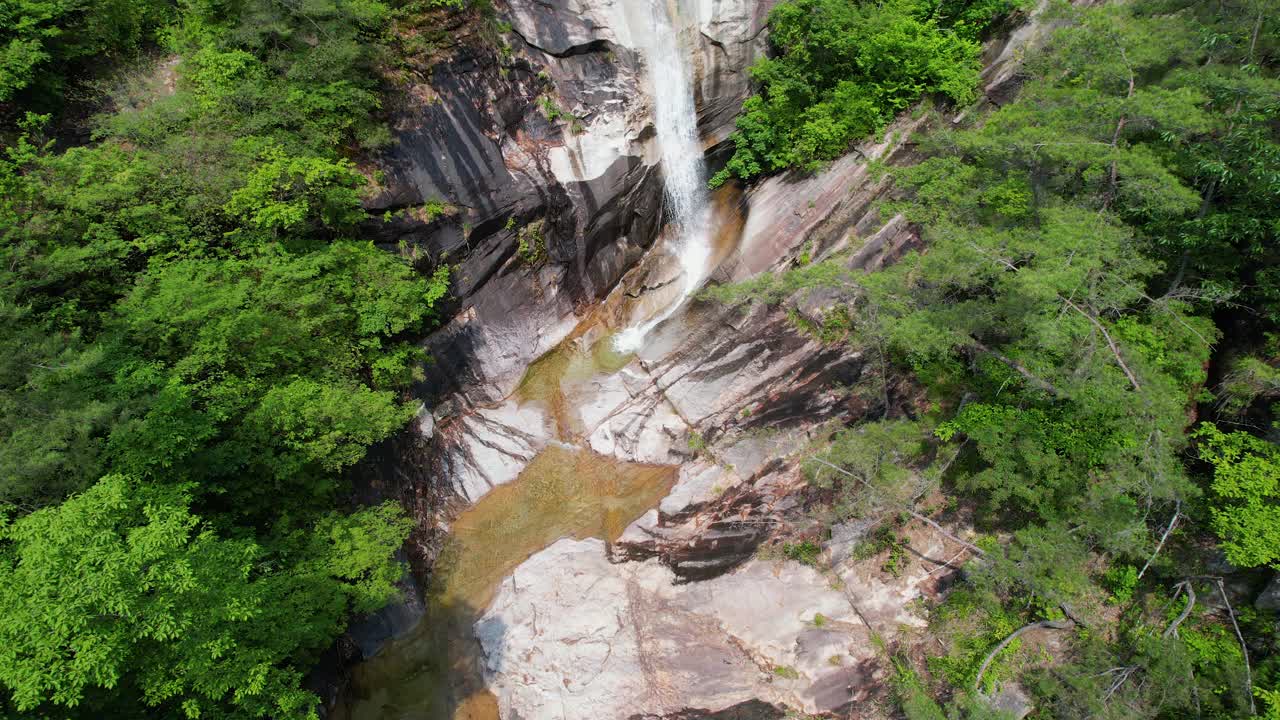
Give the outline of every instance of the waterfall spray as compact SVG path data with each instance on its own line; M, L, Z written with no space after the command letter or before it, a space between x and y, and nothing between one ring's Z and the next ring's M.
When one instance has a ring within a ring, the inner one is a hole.
M645 48L657 139L660 148L668 220L677 234L676 248L683 278L682 292L664 311L648 321L629 327L614 338L615 349L624 352L633 352L641 347L647 334L655 327L673 315L700 286L706 278L710 256L710 211L703 154L697 130L697 117L692 85L693 79L680 46L673 13L669 15L665 0L650 0L653 28Z

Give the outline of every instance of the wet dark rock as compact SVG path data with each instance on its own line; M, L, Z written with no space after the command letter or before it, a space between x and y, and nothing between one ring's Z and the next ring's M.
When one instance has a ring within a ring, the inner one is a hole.
M1280 575L1276 575L1271 579L1263 590L1254 601L1254 605L1258 610L1276 611L1280 611Z
M516 31L526 43L553 56L564 57L595 51L605 42L601 35L611 30L598 15L582 8L577 0L539 0L535 2L514 2L509 5Z
M389 641L406 636L425 615L425 605L417 583L411 574L407 574L397 584L401 592L401 596L381 609L368 615L355 618L350 622L346 634L358 650L361 658L365 659L375 656Z
M780 720L788 716L787 712L783 709L759 700L750 700L719 711L713 711L702 709L688 709L673 713L660 715L643 714L630 716L629 720Z
M542 183L530 176L513 173L507 166L499 143L510 130L533 118L535 99L543 88L531 65L524 63L505 69L491 50L463 48L459 57L436 66L428 82L408 88L392 124L396 143L376 162L385 175L382 190L366 201L366 208L374 212L413 207L436 199L466 210L469 222L481 221L500 214L515 214L541 199ZM525 126L544 140L558 131L545 123L530 122ZM402 223L399 228L402 232L411 223Z
M1210 575L1223 576L1237 574L1242 571L1227 559L1226 555L1220 548L1214 547L1204 557L1205 572Z
M772 529L768 523L749 523L729 520L715 522L692 538L665 537L660 533L653 533L650 542L634 541L617 543L611 549L611 557L617 562L634 562L656 557L673 572L680 581L689 582L707 580L725 574L752 557L761 543L768 537Z

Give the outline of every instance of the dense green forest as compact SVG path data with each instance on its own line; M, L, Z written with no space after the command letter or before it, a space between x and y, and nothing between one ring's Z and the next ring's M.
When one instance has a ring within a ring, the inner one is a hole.
M1034 10L1017 0L786 0L770 14L772 54L751 68L757 90L739 118L733 156L715 184L789 170L816 171L901 113L969 110L959 125L939 116L907 167L886 167L900 190L881 212L903 214L920 232L924 247L879 274L848 273L838 257L708 293L720 301L781 303L812 286L844 293L819 336L877 357L887 397L891 376L908 378L929 402L832 435L807 465L824 522L876 518L885 543L913 513L971 520L980 532L961 583L929 616L941 649L925 664L887 648L900 710L910 720L989 716L981 693L1014 678L1030 691L1040 718L1280 717L1280 625L1249 601L1280 566L1280 11L1276 0L1145 0L1088 8L1038 7L1058 29L1025 60L1016 97L998 108L975 107L982 44ZM417 412L406 388L430 368L414 341L433 327L449 281L446 268L418 267L361 239L363 176L353 160L391 141L379 112L388 89L378 75L404 52L396 28L457 0L302 0L5 0L0 9L0 630L0 717L312 718L318 702L301 678L354 614L384 605L403 569L392 558L411 525L397 505L351 508L342 474ZM1014 633L1028 624L1062 635L1061 653L1032 655Z
M768 16L772 54L755 62L749 72L759 91L745 101L733 139L735 151L725 167L710 180L713 188L733 177L745 180L795 166L813 171L846 152L851 144L877 131L927 93L961 104L974 100L980 67L980 39L991 26L1022 6L1021 0L984 0L953 2L938 0L892 0L882 3L832 2L828 0L792 0L779 4Z
M970 516L980 533L960 586L929 614L941 647L927 663L893 657L900 710L911 720L989 715L979 698L1000 680L1018 680L1031 693L1038 718L1280 717L1280 628L1274 611L1253 608L1253 597L1280 566L1280 146L1280 6L1270 0L1141 0L1095 8L1047 7L1046 19L1059 25L1042 48L1026 57L1017 98L990 112L971 112L962 127L943 120L917 142L918 163L890 169L900 191L881 211L902 214L921 231L923 248L881 273L851 274L837 258L706 294L722 301L782 302L804 287L836 288L847 298L820 327L801 324L824 339L865 349L925 392L928 408L837 432L809 464L830 523L853 517L882 519L882 542L894 543L894 527L919 512ZM859 87L877 77L843 41L877 26L893 4L858 10L839 0L798 0L777 10L779 56L755 66L762 93L748 104L727 173L743 177L788 167L815 168L925 92L957 109L972 97L972 67L951 63L945 76L923 63L909 90L894 94ZM1023 652L1017 630L1025 625L1062 634L1062 653ZM968 54L966 33L945 34L946 21L929 14L937 38L925 58ZM825 69L846 60L852 63L833 79Z
M392 597L403 569L391 557L409 532L409 521L395 504L345 511L342 472L416 413L404 390L422 370L421 353L412 342L436 321L431 307L447 292L448 272L414 267L358 237L362 177L351 158L389 140L377 116L381 93L375 68L386 61L394 21L428 6L392 7L376 0L193 2L154 0L16 0L0 7L0 101L5 141L0 162L0 538L0 717L314 717L317 698L300 687L304 672L342 630L350 613L375 609ZM91 129L86 142L65 131L75 121Z

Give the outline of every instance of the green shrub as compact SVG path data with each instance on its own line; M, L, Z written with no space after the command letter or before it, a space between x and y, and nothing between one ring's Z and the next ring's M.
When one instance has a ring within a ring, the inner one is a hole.
M816 543L810 540L805 540L800 542L790 543L784 543L783 548L783 553L787 558L800 563L811 566L816 566L821 552L821 547Z
M441 200L433 199L424 204L422 210L424 218L427 222L431 222L440 217L450 213L453 209L450 205Z
M789 666L778 665L774 667L773 672L776 676L784 679L793 680L798 679L800 676L799 672L795 669Z
M690 450L696 453L700 453L705 450L707 446L707 442L704 436L699 432L695 430L690 433L687 442L687 444Z
M543 262L547 258L546 242L542 232L545 220L539 219L521 228L517 235L518 240L517 255L522 261L530 265L537 265Z
M955 688L968 688L972 686L983 658L998 643L1023 624L1021 619L1001 605L996 597L978 590L963 588L955 591L935 610L931 619L931 629L942 637L950 639L946 654L930 658L928 662L931 673ZM1021 649L1021 640L1015 640L997 655L984 676L984 690L1011 672L1009 660Z
M538 99L539 106L542 110L544 115L549 121L554 122L566 116L566 114L550 96L544 95Z
M894 673L891 683L898 704L907 720L946 720L946 716L942 709L931 697L923 681L907 659L895 656L891 661Z
M981 3L975 7L945 3L938 6L919 0L893 0L883 3L859 3L848 0L788 0L776 6L769 16L770 40L776 54L757 61L749 71L761 90L745 102L734 137L736 151L724 169L713 177L711 186L718 186L731 177L746 179L794 166L812 170L844 153L850 144L882 129L890 119L926 94L936 93L958 103L968 103L974 95L979 69L977 36L989 21L1017 6L1014 0Z
M1118 605L1127 603L1132 599L1138 580L1138 574L1137 569L1130 565L1117 565L1108 569L1104 575L1102 584L1111 594L1111 602Z

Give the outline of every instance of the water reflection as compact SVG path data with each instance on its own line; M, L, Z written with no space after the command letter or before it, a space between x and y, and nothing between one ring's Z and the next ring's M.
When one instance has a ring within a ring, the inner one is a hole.
M438 559L428 590L426 619L408 636L386 646L377 656L355 668L348 706L339 709L337 717L361 720L497 720L497 702L484 688L474 625L492 599L499 583L529 556L564 537L616 539L628 525L665 496L676 478L674 467L621 462L583 450L552 445L537 456L516 480L492 491L454 521L451 538ZM486 634L502 631L489 625Z

